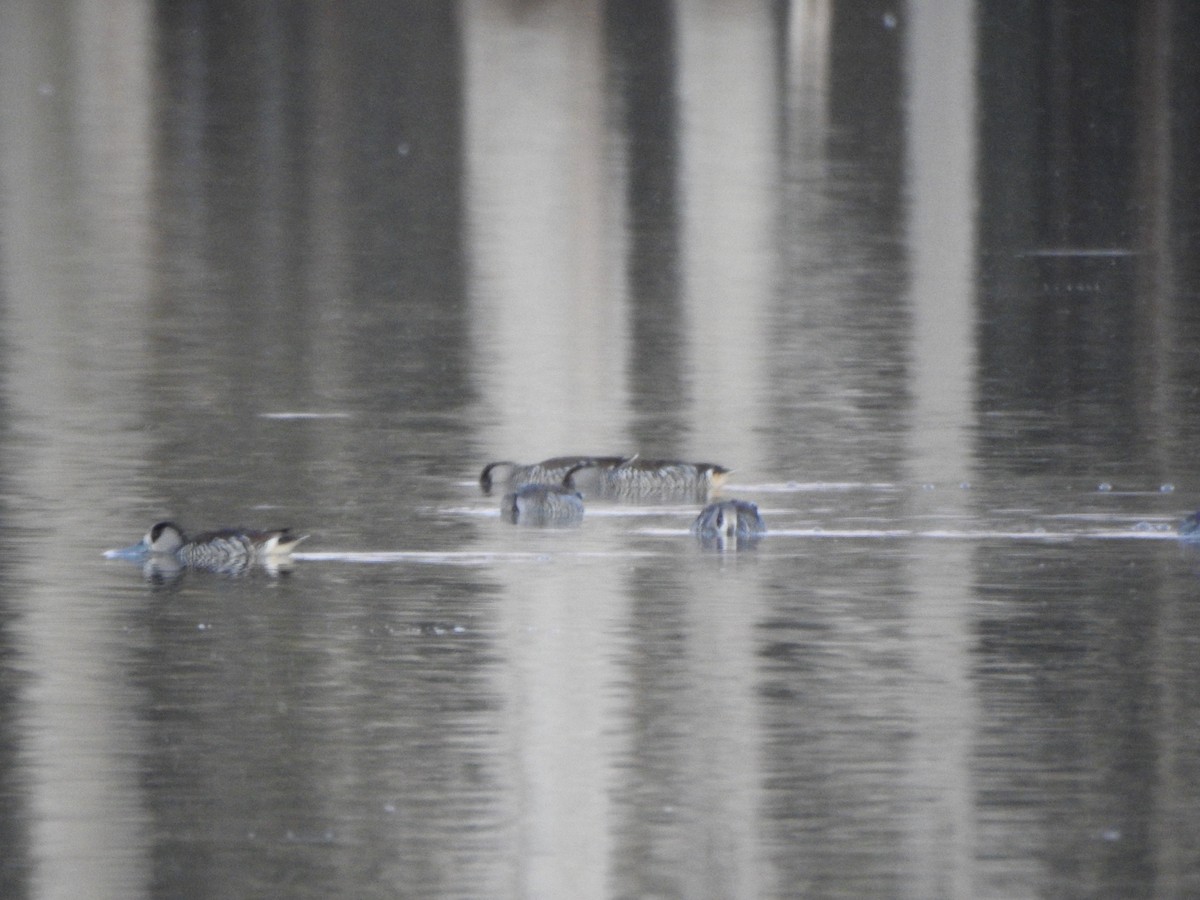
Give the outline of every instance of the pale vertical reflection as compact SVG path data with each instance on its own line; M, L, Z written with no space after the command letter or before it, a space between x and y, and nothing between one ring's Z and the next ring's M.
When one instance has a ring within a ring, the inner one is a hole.
M479 1L462 5L465 110L466 200L469 239L471 324L482 439L491 454L531 460L561 453L612 452L622 446L629 428L623 373L627 370L626 300L621 291L620 241L614 205L624 194L608 173L602 88L602 5L588 0L540 3ZM604 738L616 730L611 714L578 698L603 696L616 677L605 621L622 615L628 603L613 592L613 579L522 568L501 572L505 596L498 606L505 616L510 682L502 686L513 714L508 719L517 787L515 825L522 897L604 897L612 844L611 767L614 756ZM520 546L524 533L515 528L508 536Z
M505 698L508 739L512 751L514 823L518 897L606 898L613 851L616 816L611 797L615 771L617 733L625 717L618 712L617 701L607 702L620 675L613 664L618 623L629 615L623 599L589 589L587 585L612 580L583 568L555 564L520 570L521 586L513 585L501 602L504 608L507 664L501 693Z
M112 653L124 611L89 604L95 592L75 550L91 546L109 514L105 497L122 495L94 475L95 460L140 452L130 396L136 394L136 361L144 357L137 322L147 295L150 66L149 9L142 2L97 2L0 4L0 216L5 398L11 417L5 465L19 475L23 495L7 524L13 533L40 534L7 568L9 610L18 612L13 639L30 680L20 695L20 759L26 774L33 898L129 898L145 895L149 884L145 814L140 806L138 733L122 660Z
M759 441L768 394L764 328L777 260L775 187L778 183L776 53L769 5L757 2L693 3L677 3L683 225L682 262L688 349L686 371L693 380L687 407L693 453L717 457L740 470L759 470L763 456ZM696 636L695 653L704 666L692 721L721 723L720 734L696 734L688 781L707 795L687 798L701 813L692 845L708 851L690 862L686 878L689 896L757 896L772 877L763 870L757 837L762 808L763 769L752 738L743 746L728 743L728 735L752 736L761 733L755 688L753 588L729 571L714 579L712 571L697 571L689 634ZM729 591L737 593L736 615L728 615Z
M685 741L686 750L681 766L685 788L681 806L695 817L685 818L687 846L692 849L680 878L684 886L683 896L745 898L769 896L786 885L777 885L761 843L765 775L759 752L763 731L758 702L758 664L755 626L763 619L761 572L751 554L745 562L732 553L713 573L710 559L697 568L688 608L688 660L692 673L681 719L696 725Z
M776 53L769 4L747 0L718 3L677 3L682 173L683 243L682 256L688 349L686 370L693 378L688 410L694 433L690 443L694 453L716 456L739 470L757 469L762 454L757 430L763 423L767 394L764 328L776 268L776 187L778 183Z
M936 507L945 514L965 505L968 494L959 485L970 477L972 405L975 384L973 269L975 254L975 36L972 4L914 0L907 25L909 247L912 275L912 414L909 457L916 479L937 485ZM973 827L970 758L975 709L969 677L969 610L972 580L972 551L968 542L946 542L938 554L913 555L910 575L913 594L914 712L915 735L910 772L913 783L912 857L914 870L908 893L914 898L972 896Z
M627 302L622 290L618 204L622 195L606 152L602 57L602 4L596 0L564 0L554 3L480 1L463 4L466 181L472 340L482 406L483 440L492 452L530 460L561 453L616 452L627 438Z
M831 0L793 0L789 3L787 35L789 89L788 93L791 127L804 136L810 131L824 136L827 117L830 32L832 21Z

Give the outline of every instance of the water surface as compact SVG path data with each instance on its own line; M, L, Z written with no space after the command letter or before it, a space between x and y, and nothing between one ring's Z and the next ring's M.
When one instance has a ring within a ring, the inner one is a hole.
M616 3L146 5L11 4L0 9L0 887L4 897L1117 897L1188 896L1198 891L1200 549L1174 537L1177 521L1200 505L1197 281L1196 14L1178 2L1115 10L908 3ZM581 528L514 528L475 482L484 463L577 453L675 456L733 467L728 494L758 502L771 533L750 550L707 552L687 531L698 504L590 504ZM289 526L312 535L288 572L145 579L138 567L101 557L167 517L195 530L224 525Z

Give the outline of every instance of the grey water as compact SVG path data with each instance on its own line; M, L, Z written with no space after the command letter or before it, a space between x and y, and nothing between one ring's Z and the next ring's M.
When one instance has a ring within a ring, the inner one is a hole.
M1200 883L1200 550L1174 531L1200 504L1200 122L1197 8L1174 0L1137 4L714 2L87 3L0 3L0 896L7 898L308 897L1119 898L1196 896ZM514 527L476 484L484 463L587 453L677 457L732 467L727 495L757 502L769 531L754 547L716 552L688 533L698 504L590 504L578 529ZM290 570L157 577L102 555L169 517L188 529L288 526L309 535Z

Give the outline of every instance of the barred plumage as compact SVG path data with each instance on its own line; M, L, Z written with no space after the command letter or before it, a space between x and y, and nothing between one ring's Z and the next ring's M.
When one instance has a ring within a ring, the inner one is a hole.
M583 465L604 467L619 465L626 457L564 456L547 459L534 464L519 464L508 461L493 462L484 467L480 476L479 483L484 494L491 494L494 486L498 482L512 491L529 484L539 484L560 485L568 472L572 469ZM494 470L499 470L501 477L497 478L493 477Z
M174 553L179 559L190 567L207 569L244 568L253 563L257 554L255 546L247 535L233 531L221 533L214 533L198 536L180 547Z
M706 502L712 493L725 482L730 470L720 465L709 463L693 463L676 460L644 459L635 456L621 461L617 465L599 467L584 463L573 468L564 478L563 482L566 487L577 487L587 495L592 494L601 498L628 502L661 500Z
M584 513L583 497L578 493L557 485L530 484L523 486L503 497L501 508L501 517L515 524L538 526L571 526L581 524Z
M747 540L759 537L766 532L766 526L755 503L741 500L725 500L713 503L704 508L692 525L692 530L699 538L725 540L732 539Z
M182 567L233 574L243 572L257 564L276 565L289 559L293 550L307 535L295 536L288 529L265 531L234 528L205 532L188 539L180 528L172 522L159 522L152 527L138 544L119 550L107 551L106 556L175 563Z

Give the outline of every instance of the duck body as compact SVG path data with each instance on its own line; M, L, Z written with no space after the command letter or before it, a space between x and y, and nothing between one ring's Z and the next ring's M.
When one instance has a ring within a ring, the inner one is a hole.
M584 507L582 495L561 485L527 484L505 495L501 504L501 517L514 524L547 527L567 527L579 525L583 521Z
M1196 540L1200 539L1200 510L1186 517L1180 524L1178 528L1178 533L1180 537L1192 540Z
M621 460L614 465L598 466L583 464L575 467L564 476L563 482L566 487L579 487L587 494L593 493L600 498L625 502L656 501L706 502L726 481L730 470L722 465L662 459L646 459L636 456Z
M309 535L294 535L287 529L262 531L240 528L228 528L200 533L189 539L176 523L165 521L154 524L140 542L129 547L105 552L107 558L122 558L158 564L175 562L180 567L217 572L234 573L245 571L257 564L272 565L289 562L293 549Z
M513 492L523 486L533 484L560 485L570 470L583 466L594 466L601 467L619 464L625 457L580 456L555 457L531 464L520 464L508 461L493 462L484 467L478 481L484 494L491 494L496 484L500 483Z
M742 500L730 499L712 503L704 508L692 525L692 531L701 537L713 537L720 536L745 538L766 533L766 527L756 504Z
M731 499L712 503L705 507L694 522L691 529L702 541L724 547L731 542L753 542L763 535L767 529L756 505L748 501Z

